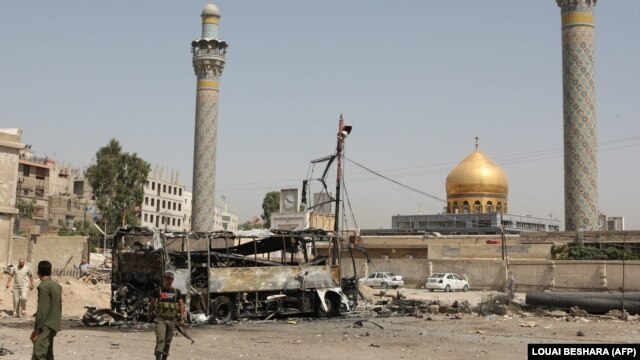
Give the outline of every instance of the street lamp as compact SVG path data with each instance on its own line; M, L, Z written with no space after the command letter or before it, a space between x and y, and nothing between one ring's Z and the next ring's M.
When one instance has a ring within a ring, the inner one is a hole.
M341 113L339 121L339 130L337 134L337 143L336 154L338 163L337 164L336 198L335 217L334 222L335 240L333 248L333 261L334 265L337 264L337 260L339 256L338 242L339 222L340 194L341 196L340 187L342 179L343 158L344 142L352 130L352 126L344 123L343 117Z

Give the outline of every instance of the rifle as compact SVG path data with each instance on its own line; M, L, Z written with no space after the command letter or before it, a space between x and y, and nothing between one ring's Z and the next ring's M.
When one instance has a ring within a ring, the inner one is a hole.
M176 328L180 334L181 334L186 338L190 340L192 345L195 341L185 330L181 325L177 324L176 323Z

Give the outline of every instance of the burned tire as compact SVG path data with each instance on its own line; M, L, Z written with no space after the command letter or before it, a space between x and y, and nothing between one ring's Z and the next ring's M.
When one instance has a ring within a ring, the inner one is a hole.
M219 296L211 300L210 305L210 311L211 317L215 319L219 323L225 323L231 321L234 317L234 307L233 303L229 297L225 296Z
M462 288L463 292L467 292L469 289L468 285L464 285L463 290Z
M337 315L340 309L341 300L336 294L332 293L325 294L325 303L328 309L325 311L320 300L318 296L316 296L316 302L315 313L317 317L322 318L326 318Z
M444 292L450 292L452 291L450 286L448 285L447 284L444 290Z

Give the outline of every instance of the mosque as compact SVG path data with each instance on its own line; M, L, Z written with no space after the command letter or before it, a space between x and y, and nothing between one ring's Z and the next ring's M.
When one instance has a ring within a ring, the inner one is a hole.
M564 171L565 229L569 231L584 230L595 230L599 229L596 114L595 103L594 10L597 0L556 0L561 16L563 93ZM500 233L503 228L505 233L518 233L526 231L560 231L560 220L508 214L508 180L505 172L487 156L477 149L469 155L452 170L446 180L447 202L446 210L443 214L396 216L392 218L392 229L436 231L445 234L487 234ZM212 231L214 227L215 171L216 161L219 83L226 61L228 44L219 37L220 9L210 1L201 12L202 31L200 38L191 43L192 62L197 80L194 147L192 231Z
M455 166L446 177L446 184L447 202L444 214L424 215L397 215L392 217L392 231L405 232L414 232L418 231L435 232L445 235L481 235L500 234L503 226L504 234L518 234L523 232L540 231L559 231L561 223L559 219L544 218L509 214L508 194L509 186L507 175L495 162L480 150L476 143L476 149Z

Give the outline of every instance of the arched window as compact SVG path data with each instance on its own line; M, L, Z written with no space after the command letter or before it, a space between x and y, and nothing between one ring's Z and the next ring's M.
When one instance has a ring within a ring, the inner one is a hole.
M464 200L463 205L462 213L466 214L469 213L469 204L466 200L465 202Z
M496 212L502 212L502 204L501 202L497 202Z
M474 206L474 212L477 213L482 213L482 207L480 201L475 201Z
M459 209L458 202L454 202L453 205L453 212L454 214L458 214L459 213Z
M452 214L452 210L451 203L447 203L447 207L446 212L450 214L451 212Z
M486 204L486 212L488 213L492 213L493 211L493 205L491 201L488 201Z

